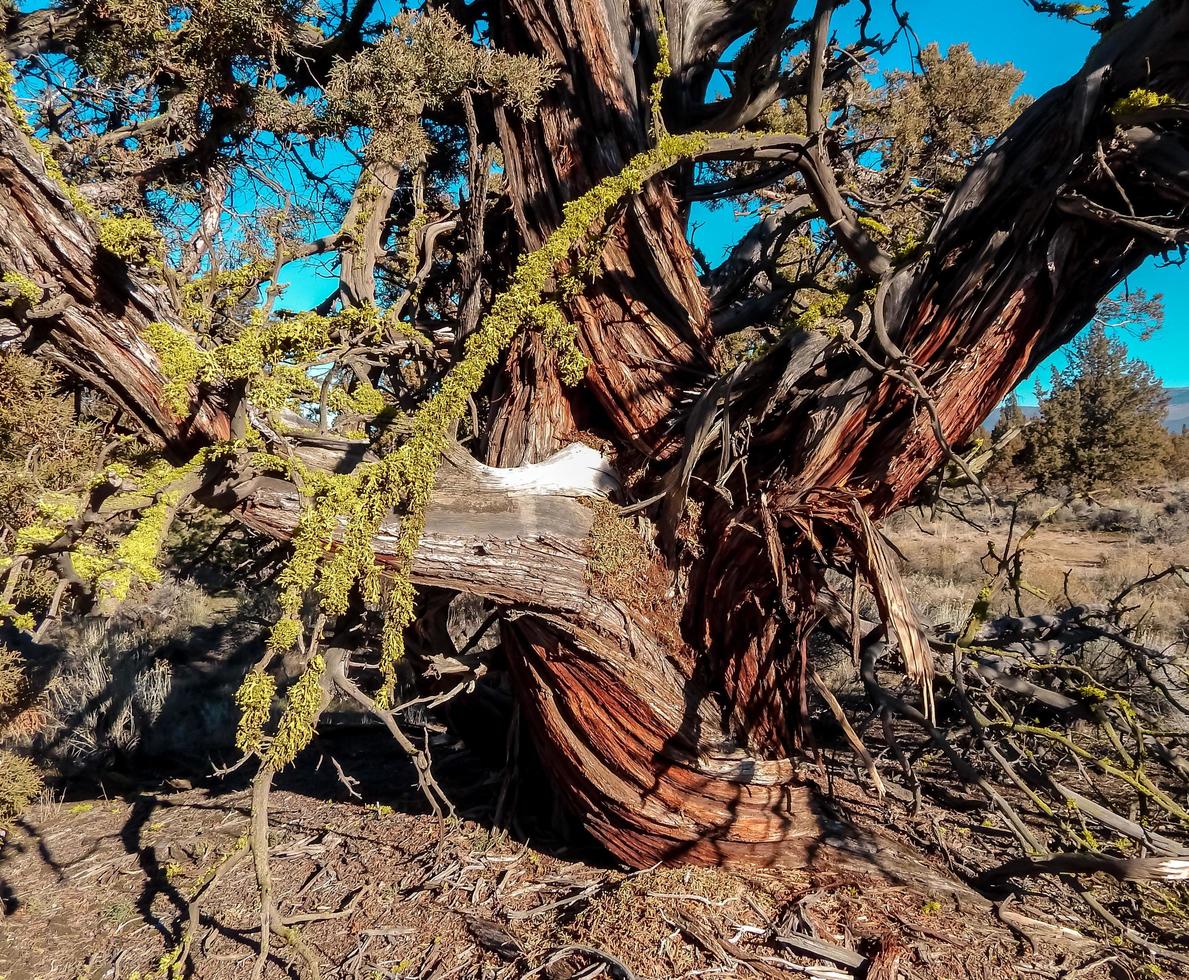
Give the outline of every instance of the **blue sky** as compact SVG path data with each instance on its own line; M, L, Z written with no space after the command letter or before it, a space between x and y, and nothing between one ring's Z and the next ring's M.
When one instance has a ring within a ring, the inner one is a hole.
M909 11L910 24L922 46L936 41L943 49L965 41L980 61L1011 62L1025 74L1020 91L1036 97L1065 81L1080 68L1098 35L1088 28L1036 13L1022 0L991 0L979 3L965 3L958 0L906 0L900 5ZM1146 342L1121 332L1134 354L1148 361L1168 387L1189 386L1189 267L1162 267L1153 259L1128 279L1129 287L1163 294L1166 308L1165 326ZM698 216L704 223L696 238L712 259L741 234L748 222L735 220L726 209ZM910 68L912 49L903 41L880 61L883 69ZM1023 403L1036 403L1031 379L1021 384L1019 392ZM1063 364L1063 355L1059 353L1035 373L1034 377L1048 379L1048 363ZM886 35L895 29L884 2L882 29ZM837 16L840 29L851 15L845 7Z

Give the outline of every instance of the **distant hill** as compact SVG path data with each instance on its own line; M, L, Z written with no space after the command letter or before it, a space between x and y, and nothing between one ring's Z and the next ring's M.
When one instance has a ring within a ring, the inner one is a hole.
M1170 397L1169 409L1166 419L1166 425L1171 431L1180 432L1183 426L1189 425L1189 387L1166 389Z
M1169 405L1165 421L1166 428L1175 433L1179 433L1183 426L1189 425L1189 387L1165 388L1169 398ZM1038 416L1039 410L1037 406L1022 405L1021 409L1027 417L1032 418ZM988 429L992 428L999 417L1000 410L997 406L985 423Z

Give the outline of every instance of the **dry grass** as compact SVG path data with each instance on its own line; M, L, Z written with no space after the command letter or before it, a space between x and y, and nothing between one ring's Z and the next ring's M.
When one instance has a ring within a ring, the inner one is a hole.
M1189 557L1189 484L1181 483L1138 497L1076 501L1058 512L1040 528L1024 552L1020 607L1027 616L1074 604L1093 604L1107 601L1133 582ZM982 526L975 528L951 514L942 513L933 520L927 512L916 510L896 516L887 526L887 533L904 557L903 570L908 587L922 617L930 623L961 623L978 591L997 566L988 556L992 548L1001 554L1011 533L1011 508L1001 505L991 517L982 505L971 504L966 515ZM1189 590L1176 580L1166 580L1143 589L1134 596L1133 622L1141 623L1146 642L1158 647L1184 645L1189 639ZM1027 498L1016 511L1016 535L1036 521L1056 502L1048 498ZM1007 591L996 597L993 614L1017 613L1016 597Z

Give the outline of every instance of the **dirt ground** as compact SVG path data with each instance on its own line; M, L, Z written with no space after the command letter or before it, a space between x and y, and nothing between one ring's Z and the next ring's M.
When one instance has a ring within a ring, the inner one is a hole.
M530 762L505 773L502 746L481 760L440 732L432 736L435 772L458 814L442 822L426 812L410 768L385 735L353 719L327 729L278 782L272 798L271 862L282 914L318 953L326 980L509 980L513 978L647 980L705 977L816 977L822 980L948 980L1013 977L1091 980L1189 976L1189 967L1150 956L1113 933L1054 877L1019 879L1013 892L977 893L959 883L1019 855L1014 840L993 810L955 781L947 766L910 731L902 736L922 781L923 804L910 813L902 789L881 802L867 792L864 774L824 719L821 760L806 761L807 774L837 792L857 826L930 863L909 885L859 860L825 860L812 870L719 871L658 868L634 872L618 865L553 806ZM0 850L0 980L167 980L161 957L187 947L189 977L227 980L251 977L260 933L254 871L241 849L250 806L245 772L178 779L179 761L171 757L95 784L61 787L25 813ZM1117 527L1100 512L1040 529L1025 560L1028 580L1053 596L1068 586L1075 601L1095 601L1156 566L1189 557L1188 490L1174 509L1166 501L1140 502L1131 527ZM891 536L906 558L906 582L928 622L961 622L986 575L978 559L1006 536L1003 522L980 530L953 518L919 525L911 513L898 518ZM1099 876L1084 881L1105 906L1181 956L1189 944L1189 887L1124 886ZM1145 596L1141 613L1157 636L1174 643L1189 627L1187 592L1162 585ZM301 976L285 946L275 945L265 978ZM191 926L187 899L217 872ZM848 656L837 691L855 687ZM185 603L168 602L171 623ZM174 703L162 717L181 718ZM1076 770L1062 777L1078 787Z
M617 866L585 837L526 805L508 809L508 830L494 824L504 777L482 771L464 751L438 753L439 771L462 815L440 824L407 791L409 772L375 734L366 730L323 737L273 794L272 864L283 915L298 926L324 962L323 977L352 979L540 978L819 977L989 978L1015 976L1094 978L1143 976L1145 967L1108 935L1092 935L1036 881L1000 906L921 886L899 886L874 872L829 865L813 872L765 870L744 873L660 868L634 873ZM0 922L0 976L5 980L146 979L184 934L187 895L233 854L203 904L193 947L193 977L238 978L251 975L259 924L251 862L233 857L247 825L248 791L236 776L191 787L156 784L34 806L0 853L4 918ZM910 818L871 798L859 807L871 823L894 829L903 841L934 857L938 876L950 877L944 866L980 866L1003 845L1003 830L950 821L941 811ZM268 963L266 977L297 976L282 954ZM334 774L331 754L356 781L357 800ZM829 943L827 958L806 954L805 939ZM900 974L879 972L897 962Z

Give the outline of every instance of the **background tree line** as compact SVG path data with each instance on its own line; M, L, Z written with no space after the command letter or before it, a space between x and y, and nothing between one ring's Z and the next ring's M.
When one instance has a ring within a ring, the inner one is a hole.
M1144 485L1189 478L1189 429L1170 433L1165 422L1170 397L1148 363L1130 355L1125 342L1111 335L1112 317L1119 310L1106 307L1090 328L1069 346L1065 367L1052 369L1047 390L1037 381L1038 414L1029 419L1014 392L1007 398L987 439L994 453L987 472L991 482L1005 487L1030 482L1041 489L1086 492L1105 489L1128 490ZM1161 319L1159 297L1150 300L1137 295L1137 307L1147 307L1151 319L1143 332L1152 331Z

